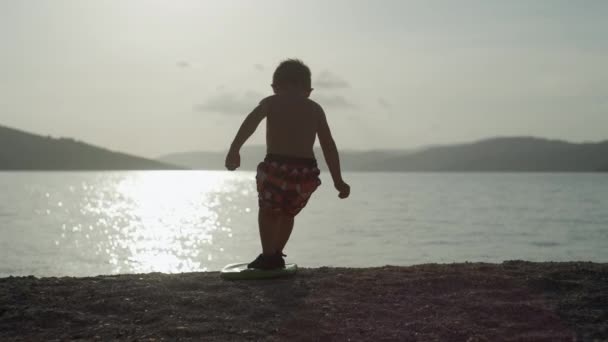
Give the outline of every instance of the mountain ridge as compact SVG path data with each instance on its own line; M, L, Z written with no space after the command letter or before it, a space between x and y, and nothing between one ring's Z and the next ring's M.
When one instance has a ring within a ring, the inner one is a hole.
M44 170L48 171L59 170L168 170L184 168L173 165L124 153L113 151L69 138L56 138L31 133L17 129L0 125L0 170Z
M587 172L608 171L608 140L596 142L573 143L563 140L542 138L527 136L513 136L511 137L493 137L470 142L446 145L436 145L410 150L380 150L362 151L344 150L340 152L342 169L346 171L429 172L455 171L456 172ZM159 157L160 160L197 169L222 170L226 152L214 152L196 151L171 154ZM246 146L241 150L242 162L241 170L254 170L256 165L265 156L265 146ZM315 153L322 169L326 169L321 150L317 147Z
M608 141L574 143L563 140L526 136L494 137L470 142L446 145L436 145L407 150L394 149L390 150L375 149L366 151L344 150L340 151L342 170L347 171L424 172L596 172L608 172ZM0 125L0 170L150 170L193 169L224 170L225 152L219 151L211 152L199 151L176 153L162 156L155 160L140 157L103 148L69 138L56 138L34 134ZM265 146L255 145L242 148L242 170L254 170L265 155ZM318 158L320 169L327 169L320 147L315 147L315 154Z

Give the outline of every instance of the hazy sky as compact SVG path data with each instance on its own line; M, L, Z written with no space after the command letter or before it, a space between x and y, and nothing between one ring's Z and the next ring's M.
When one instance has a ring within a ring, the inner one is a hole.
M514 1L508 0L446 1L289 1L55 0L0 0L0 124L38 133L71 137L110 148L151 157L174 151L226 149L243 118L263 96L271 94L271 73L283 58L301 57L313 70L314 99L324 106L340 149L406 148L429 144L459 142L500 135L532 135L578 141L608 139L608 1ZM263 143L263 125L252 142Z

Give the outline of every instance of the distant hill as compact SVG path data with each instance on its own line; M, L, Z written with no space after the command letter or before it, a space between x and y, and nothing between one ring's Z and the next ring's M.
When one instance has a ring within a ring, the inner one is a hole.
M496 171L549 172L587 172L600 171L603 165L608 164L608 141L593 143L572 143L556 140L551 140L528 137L512 137L510 138L494 138L466 144L432 147L410 155L388 159L381 164L381 169L388 171Z
M6 127L0 125L0 170L123 170L176 169L180 167L157 161L111 151L67 138L54 138L37 135Z
M489 139L463 144L430 147L416 150L383 150L359 152L355 151L341 151L341 160L344 171L409 171L413 172L436 171L478 171L482 172L499 171L526 172L585 172L608 171L608 141L593 143L577 143L529 137L506 137ZM190 152L169 155L159 158L165 162L196 169L223 169L225 152ZM244 147L241 153L242 163L241 169L252 171L265 154L264 146ZM321 151L317 148L315 153L322 167L326 169Z

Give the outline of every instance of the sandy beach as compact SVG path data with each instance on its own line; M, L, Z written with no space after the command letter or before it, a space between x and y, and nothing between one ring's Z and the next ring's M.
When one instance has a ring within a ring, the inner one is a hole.
M229 341L254 340L287 341L608 341L608 264L575 262L569 263L539 263L509 261L501 264L470 263L421 265L406 267L300 269L298 275L292 278L268 281L227 281L220 279L217 272L174 274L159 273L78 278L60 278L10 277L0 279L0 340L95 340L164 341L182 340Z

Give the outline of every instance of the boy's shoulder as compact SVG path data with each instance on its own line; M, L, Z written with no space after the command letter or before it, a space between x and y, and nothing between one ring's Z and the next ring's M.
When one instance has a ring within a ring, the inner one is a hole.
M260 99L259 105L266 105L270 104L276 100L276 95L271 95L266 97L261 100Z
M288 101L290 100L288 97L276 94L265 97L259 103L259 105L268 106L266 105L271 105L278 102ZM317 112L323 112L323 110L322 106L313 100L309 98L303 98L301 103L304 103L310 105L313 110Z

